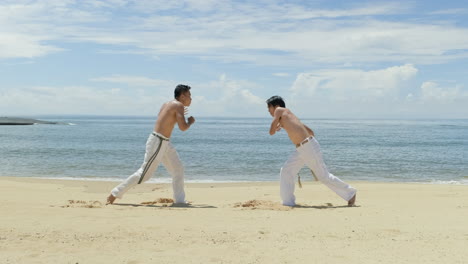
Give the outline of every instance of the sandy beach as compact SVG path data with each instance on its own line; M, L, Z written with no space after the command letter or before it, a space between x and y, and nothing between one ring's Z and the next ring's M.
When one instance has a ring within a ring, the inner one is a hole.
M170 184L145 184L135 187L113 205L105 205L105 199L111 188L118 182L77 181L6 177L0 177L0 263L177 263L464 263L468 263L466 251L468 244L468 186L448 185L351 182L358 190L357 207L346 207L346 203L320 183L306 181L302 189L296 188L298 206L293 208L279 205L279 183L246 183L186 184L187 199L192 203L187 206L173 206L170 202L172 193Z

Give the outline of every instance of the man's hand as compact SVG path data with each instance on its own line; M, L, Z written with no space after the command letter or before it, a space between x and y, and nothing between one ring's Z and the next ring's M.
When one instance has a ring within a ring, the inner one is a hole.
M194 123L195 123L195 118L192 116L190 116L187 120L188 124L191 125Z
M280 124L278 122L278 125L276 129L277 132L281 130L281 128L282 128Z
M282 128L280 122L282 113L283 115L284 109L285 108L277 107L274 112L273 117L272 124L271 122L269 133L271 134L269 135L273 135Z

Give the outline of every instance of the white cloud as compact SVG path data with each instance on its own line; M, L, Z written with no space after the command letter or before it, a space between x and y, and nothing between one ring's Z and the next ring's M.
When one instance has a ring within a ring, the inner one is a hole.
M421 100L425 102L452 103L459 100L468 100L468 92L462 90L463 87L461 85L457 85L453 87L441 87L438 83L430 81L426 81L421 86Z
M260 87L258 84L242 80L234 80L230 79L224 74L220 76L219 80L203 84L195 84L192 93L194 100L191 107L192 112L202 116L262 116L265 110L265 101L257 95L255 95L252 91Z
M281 94L286 100L287 107L292 109L300 118L395 118L399 117L464 118L468 117L468 93L461 84L442 85L433 81L424 82L418 90L399 97L395 96L401 87L405 86L414 79L418 69L411 65L402 65L374 71L351 70L341 71L319 71L309 75L299 74L291 89L292 94ZM156 115L160 107L163 103L172 99L173 86L167 88L154 86L145 86L155 81L163 83L167 81L141 77L136 78L127 75L127 78L106 80L112 83L125 85L141 81L139 86L129 92L127 87L112 87L68 86L62 87L36 86L28 88L10 90L0 89L0 111L9 115L31 115L31 108L36 115L47 114L87 114L118 115ZM189 114L198 117L205 116L240 117L267 117L265 99L270 96L271 91L265 91L261 85L249 81L229 79L224 73L215 81L199 83L191 83L193 101ZM374 90L381 91L376 94Z
M367 71L351 69L335 70L324 70L308 73L299 73L291 89L292 97L302 98L306 97L314 100L341 101L351 101L358 102L379 100L383 98L388 99L394 99L397 97L399 90L406 81L414 77L418 71L414 66L410 64L399 66L395 66L380 70Z
M8 2L0 4L0 36L17 35L16 41L2 40L3 51L0 58L43 56L61 49L46 43L53 40L57 47L61 41L69 41L126 46L132 52L140 51L153 56L180 54L223 61L246 61L264 65L295 64L307 65L321 63L395 62L436 63L468 57L468 28L442 22L418 23L411 21L392 22L378 19L380 15L407 13L412 11L409 5L376 3L356 8L323 9L305 6L272 2L257 4L228 1L185 1L170 3L166 1L116 1L85 1L66 1ZM23 49L25 56L13 49L15 45Z
M51 45L42 44L42 40L37 38L38 37L23 35L25 34L7 33L0 33L0 59L4 58L31 58L43 56L48 54L57 52L62 51L62 49Z
M466 119L468 116L468 91L464 89L464 85L452 82L445 82L427 81L422 83L419 93L419 96L414 98L407 107L410 111L406 111L414 116L430 118L462 118Z
M415 85L419 69L409 64L376 70L366 71L356 69L334 70L325 70L299 74L290 89L291 94L285 96L287 106L291 108L301 117L324 118L451 118L468 118L468 92L463 85L455 82L447 82L443 84L433 81L426 81L419 87Z
M95 78L94 80L126 85L135 87L129 94L125 88L112 87L108 88L77 86L54 87L44 86L37 86L21 89L0 91L0 111L12 115L30 115L33 108L35 114L94 114L98 113L102 115L155 115L163 103L173 99L173 91L175 87L172 81L158 80L140 76L122 76L114 75L110 77ZM229 79L224 73L218 80L205 83L191 84L193 101L189 114L199 116L263 116L265 109L264 100L252 92L259 85L246 81Z
M8 90L0 95L0 112L9 113L9 115L31 115L31 113L38 114L89 114L116 115L154 115L160 105L165 101L170 100L170 97L163 97L159 96L155 93L140 93L129 95L121 92L121 89L115 88L104 89L100 88L77 86L55 87L46 87L42 86L23 89Z
M58 75L53 83L83 83L83 78L93 82L89 87L65 85L61 87L38 86L34 81L42 78L9 78L0 89L0 109L10 113L12 109L36 109L43 113L153 114L155 105L172 98L172 92L178 81L158 79L153 76L133 76L137 69L128 70L127 66L96 68L95 78L89 80L89 72L81 71L60 75L61 71L49 66L56 62L78 57L91 66L93 51L102 59L134 59L142 67L167 64L173 69L180 63L194 65L181 74L192 83L194 100L191 111L198 115L243 116L265 112L264 99L270 96L286 90L284 82L290 79L288 72L299 72L286 97L289 105L295 106L307 116L339 115L345 113L351 116L371 113L375 115L416 110L416 106L433 109L432 105L448 108L467 108L459 102L467 102L465 85L422 80L451 78L466 84L466 74L460 73L464 59L468 58L468 29L465 19L458 15L466 13L467 8L451 9L422 13L409 3L388 4L381 2L364 4L342 3L334 8L325 8L316 2L278 1L243 2L224 0L184 0L180 1L144 0L102 0L90 1L68 0L6 0L0 2L0 60L7 68L5 72L13 72L21 67L9 67L27 62L35 62L28 69L54 78L54 74ZM421 64L436 64L456 61L447 67L429 67ZM445 76L422 77L425 71L435 75L440 68L446 68L439 74ZM54 54L53 60L36 58ZM42 71L33 70L44 65L48 66ZM231 79L226 76L249 76ZM219 73L228 71L218 79ZM224 67L226 62L235 64ZM324 68L329 70L305 70Z

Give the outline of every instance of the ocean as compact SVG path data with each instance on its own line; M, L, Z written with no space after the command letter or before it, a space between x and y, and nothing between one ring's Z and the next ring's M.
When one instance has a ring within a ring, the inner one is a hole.
M329 170L344 181L409 182L447 184L468 184L468 120L372 120L302 119L304 123L313 129L320 144ZM91 180L122 180L139 168L143 159L147 137L152 131L155 117L63 116L43 116L34 118L65 123L58 125L41 124L29 126L0 126L0 176L8 176ZM197 118L197 122L187 131L182 132L175 128L171 140L184 164L187 182L233 182L256 181L278 181L280 168L295 148L290 142L284 130L273 136L268 135L271 118ZM150 182L170 182L170 176L161 165ZM314 180L310 172L306 167L300 171L302 181Z

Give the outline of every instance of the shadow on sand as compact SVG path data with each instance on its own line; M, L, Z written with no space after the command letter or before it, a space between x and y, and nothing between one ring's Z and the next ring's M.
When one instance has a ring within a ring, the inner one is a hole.
M189 204L191 203L183 204L141 204L121 203L114 203L111 205L119 206L138 207L143 207L162 208L209 208L209 209L213 208L217 208L217 207L209 205L203 204Z
M351 208L360 207L359 205L355 205L351 206L346 205L334 206L333 204L329 203L325 204L327 205L320 205L316 206L312 205L305 205L298 204L292 207L292 208L297 209L295 208L300 209L302 208L307 209L330 209L347 208Z

